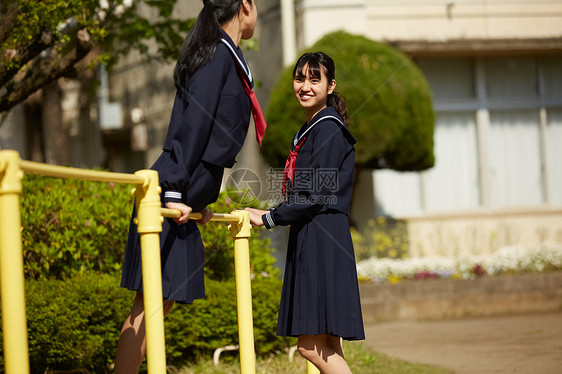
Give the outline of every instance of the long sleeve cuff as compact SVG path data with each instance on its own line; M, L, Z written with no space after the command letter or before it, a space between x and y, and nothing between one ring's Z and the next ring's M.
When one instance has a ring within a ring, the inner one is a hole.
M174 202L181 203L182 201L182 196L181 192L171 191L165 191L164 196L164 202Z
M268 230L276 226L274 221L272 215L271 216L272 211L270 211L263 215L262 214L262 218L264 225Z

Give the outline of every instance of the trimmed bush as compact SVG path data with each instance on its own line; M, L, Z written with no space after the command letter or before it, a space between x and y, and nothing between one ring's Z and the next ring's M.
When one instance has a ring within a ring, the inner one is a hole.
M79 370L90 373L102 373L109 372L114 359L120 329L131 307L134 293L119 288L119 276L95 273L77 274L66 281L52 279L26 280L26 291L30 364L32 373L43 373L59 370ZM195 301L193 305L176 305L165 319L166 331L167 362L184 365L202 356L211 357L215 349L228 344L238 344L238 335L235 284L233 280L222 282L207 279L206 284L206 298ZM286 348L292 341L275 336L278 307L281 290L281 282L278 278L255 274L252 284L255 345L257 354L262 355ZM0 364L2 364L2 350L0 346Z
M51 370L64 370L81 369L86 372L97 373L107 372L110 364L114 358L117 341L122 324L131 306L133 294L119 288L116 276L97 274L82 274L65 281L52 279L26 280L26 294L30 367L32 373L45 373Z
M60 278L88 270L93 270L111 273L120 270L124 255L124 245L126 241L132 206L134 199L130 192L132 185L128 185L46 177L26 174L23 181L23 193L21 201L22 235L25 273L27 277L36 279L42 277Z
M358 140L356 147L356 162L358 166L373 168L391 168L397 170L423 170L434 166L433 143L434 117L430 87L422 73L407 56L387 45L370 40L364 37L351 35L345 32L334 32L323 37L314 46L302 52L323 51L335 60L336 68L337 92L341 92L346 99L350 118L350 130ZM263 147L266 160L274 167L282 167L289 150L291 140L304 122L304 115L292 91L292 65L282 71L272 91L267 112L268 128Z
M179 305L174 307L166 318L166 342L167 356L170 363L183 364L187 361L192 361L199 357L205 357L210 358L215 349L228 345L238 345L238 334L235 284L233 280L222 282L206 280L206 298L197 300L190 306ZM281 281L277 278L255 274L252 283L253 312L255 349L257 355L263 355L287 348L293 340L277 337L276 330L278 307L281 291Z
M132 185L94 182L70 179L50 178L30 174L25 176L23 183L24 190L22 200L22 236L26 277L35 279L45 277L61 279L88 270L100 271L106 273L115 273L120 271L122 265L134 198L130 192ZM234 277L233 256L233 240L226 223L216 222L199 227L206 250L206 259L205 272L211 279L226 280ZM259 229L254 229L250 240L251 260L252 267L255 272L267 272L273 275L278 275L278 271L274 266L275 260L270 254L269 239L259 239ZM229 212L240 207L231 204L225 193L221 193L216 203L208 207L215 212Z

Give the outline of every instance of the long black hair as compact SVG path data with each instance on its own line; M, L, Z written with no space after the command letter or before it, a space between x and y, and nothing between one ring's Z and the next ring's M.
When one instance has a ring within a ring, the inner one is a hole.
M320 79L322 74L322 69L323 69L329 85L335 78L335 64L332 58L322 52L304 53L298 60L293 71L293 78L303 75L303 69L308 65L307 72L309 76ZM348 125L347 107L344 98L335 91L327 96L327 105L334 107L334 108L342 119L346 126Z
M174 78L175 84L178 89L184 87L186 79L195 73L200 67L204 65L212 59L217 45L220 41L221 37L221 26L238 14L244 0L203 0L204 6L192 28L187 35L183 43L179 58L174 70ZM251 4L253 0L246 0Z

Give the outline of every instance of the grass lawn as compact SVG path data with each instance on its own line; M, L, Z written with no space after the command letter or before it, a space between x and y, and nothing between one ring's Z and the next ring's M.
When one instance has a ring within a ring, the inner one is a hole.
M362 343L358 343L344 342L344 352L348 363L351 369L354 374L451 374L455 371L420 364L416 364L394 359L382 354L374 352L367 347ZM288 355L289 354L285 353L266 358L258 358L256 366L256 374L276 374L299 373L306 374L306 361L296 352L293 362L289 362ZM237 351L233 352L226 352L221 355L221 362L219 366L215 367L211 359L205 360L200 360L197 364L182 368L168 371L169 373L184 374L231 374L240 373L239 364L237 357Z

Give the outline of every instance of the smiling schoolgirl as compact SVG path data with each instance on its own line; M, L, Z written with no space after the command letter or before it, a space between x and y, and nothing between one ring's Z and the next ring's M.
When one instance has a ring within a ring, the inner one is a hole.
M293 72L293 92L305 113L306 121L293 140L285 168L283 187L285 202L270 211L247 208L252 224L258 226L264 225L268 229L281 225L291 225L288 249L278 321L277 334L281 336L298 336L298 349L302 356L309 360L323 373L351 373L343 355L340 339L353 340L364 339L364 334L354 253L351 239L348 216L352 193L355 149L356 141L347 128L347 115L345 102L334 91L336 86L334 61L322 52L306 53L298 59Z

